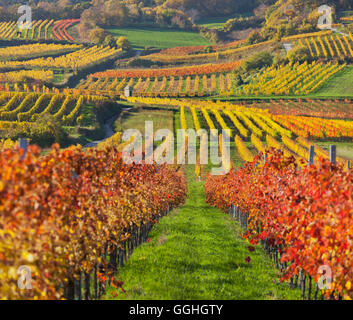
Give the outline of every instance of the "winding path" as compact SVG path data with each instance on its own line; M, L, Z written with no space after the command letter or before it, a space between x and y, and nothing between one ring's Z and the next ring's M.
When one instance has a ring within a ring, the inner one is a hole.
M91 142L85 145L84 148L88 148L97 146L100 143L104 141L114 135L115 133L112 128L112 125L118 117L119 116L115 116L111 118L104 123L103 126L105 133L105 138L101 140Z

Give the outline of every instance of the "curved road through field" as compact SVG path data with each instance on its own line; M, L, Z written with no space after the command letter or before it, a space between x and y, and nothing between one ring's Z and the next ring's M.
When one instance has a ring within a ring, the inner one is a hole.
M105 138L101 140L95 141L89 143L84 146L85 148L94 147L98 145L100 143L104 141L114 135L115 133L112 128L112 126L115 121L118 117L119 116L115 116L111 118L104 123L103 126L105 133Z

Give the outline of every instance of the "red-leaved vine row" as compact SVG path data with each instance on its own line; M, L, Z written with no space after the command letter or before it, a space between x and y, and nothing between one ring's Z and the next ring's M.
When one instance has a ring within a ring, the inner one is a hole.
M186 182L182 172L177 172L173 167L139 164L128 165L123 163L121 154L113 147L102 151L94 149L84 150L79 147L72 147L62 151L56 144L46 156L40 155L40 149L31 145L25 157L21 159L22 150L8 149L0 152L0 299L60 299L64 297L64 288L80 274L90 274L95 266L104 264L104 257L109 256L109 251L120 246L141 226L154 224L168 209L183 204L186 196ZM20 266L28 266L32 274L32 290L21 290L18 285L20 278L18 271Z
M69 19L65 20L62 20L55 23L52 32L53 34L57 39L62 40L74 41L74 39L68 34L67 29L74 24L80 21L80 19Z
M254 161L237 170L232 170L228 175L220 176L208 176L205 186L207 201L210 205L227 210L231 205L235 205L243 212L248 213L249 217L248 229L244 236L249 239L251 243L258 243L260 239L268 242L271 246L281 250L281 262L287 267L282 280L287 280L296 277L300 271L318 283L322 275L319 272L320 266L329 266L332 271L332 285L330 290L325 290L324 295L331 298L353 298L352 283L353 275L353 173L322 159L315 165L308 166L299 170L293 158L286 158L280 151L270 150L268 154L268 161L264 162L261 154L256 157Z

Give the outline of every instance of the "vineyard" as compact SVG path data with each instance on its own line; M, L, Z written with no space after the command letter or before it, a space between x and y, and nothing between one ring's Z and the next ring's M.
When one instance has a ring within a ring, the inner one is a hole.
M18 126L23 122L31 122L35 121L46 114L51 114L54 118L59 120L68 125L75 125L80 115L81 109L84 103L89 102L94 102L103 101L104 97L90 96L80 96L45 93L22 93L11 92L0 94L0 100L2 104L0 108L0 126L2 130L6 129L8 125L12 125L13 120L13 125Z
M353 36L350 32L349 35L342 34L342 36L331 34L324 36L313 37L302 39L298 39L298 45L300 45L308 47L313 58L324 58L328 59L335 58L353 57Z
M235 171L224 177L209 177L205 185L206 194L208 203L226 210L234 205L238 215L244 220L248 221L246 236L252 244L262 241L268 251L274 258L276 262L284 272L283 278L291 281L292 286L299 281L303 294L303 298L318 297L318 291L322 295L332 299L341 297L350 300L352 294L350 261L351 221L352 217L351 198L352 171L344 172L341 167L336 167L326 160L321 160L321 166L307 166L298 172L294 159L284 157L282 153L272 151L269 155L265 164L261 156L257 156L252 163L248 163L245 168ZM329 265L332 269L332 288L323 292L316 287L320 277L316 267L321 265ZM283 198L283 194L289 195Z
M223 59L239 59L243 53L247 53L258 50L262 50L270 48L274 43L274 41L270 41L261 43L247 46L246 45L238 46L242 43L236 42L234 46L224 47L217 47L215 52L207 53L197 53L193 52L193 54L181 54L177 55L173 53L167 52L149 55L143 58L153 61L157 61L167 63L193 62L204 61L209 61L209 62L222 60Z
M239 61L234 62L219 64L212 64L193 66L189 66L177 68L155 69L148 70L144 69L138 70L110 70L103 72L90 75L87 80L80 83L77 88L80 91L89 93L92 92L103 92L116 95L123 94L125 86L131 86L135 95L172 97L179 96L200 96L214 94L220 91L224 91L232 88L232 75L228 72L240 65Z
M276 68L271 67L256 76L250 84L238 88L235 93L237 96L246 95L288 95L292 94L297 95L306 95L313 92L328 79L335 74L343 69L345 65L329 64L325 64L313 62L312 64L304 63L300 65L298 63L293 65L289 64L284 66L280 66Z
M96 92L103 91L114 94L122 94L126 86L132 87L134 96L161 97L189 97L209 95L232 96L260 96L283 95L307 95L316 91L320 86L337 73L345 68L345 65L341 65L330 63L325 64L317 62L298 64L289 64L276 67L269 67L257 74L248 85L235 86L233 74L224 72L235 68L242 63L240 62L211 65L202 65L195 67L188 67L169 69L145 70L130 70L108 71L91 75L87 80L79 84L77 89L89 92Z
M65 41L74 42L73 38L68 32L69 28L71 27L79 21L79 19L70 19L66 20L57 21L51 20L43 20L32 21L31 28L26 28L26 24L19 25L15 22L0 22L0 39L11 40L19 39L22 40L48 40L52 39Z
M74 52L70 53L54 58L50 57L46 58L40 58L23 61L12 61L0 62L0 69L10 68L29 67L61 68L82 69L99 62L109 59L116 58L121 51L121 49L117 49L109 47L99 46L93 46L89 48L83 48Z
M263 300L302 299L353 300L352 244L353 132L353 45L352 12L343 10L343 0L336 4L332 29L324 29L315 21L319 11L305 6L307 1L267 1L256 9L250 1L239 14L224 3L190 1L32 1L34 9L31 29L15 22L17 6L0 6L0 82L0 300ZM233 14L224 18L224 28L214 29L193 22L203 18L212 3L219 4L213 14ZM301 15L284 7L286 3L300 9ZM322 287L322 275L327 280Z
M337 119L353 119L353 105L351 101L347 99L343 100L328 100L298 99L298 101L284 100L266 102L264 101L260 103L258 102L244 104L244 106L252 107L254 108L268 110L274 115L283 115L302 116Z
M232 171L226 176L207 176L205 187L207 202L239 218L242 225L247 228L246 237L252 245L261 242L278 267L283 273L283 281L290 281L292 289L300 286L303 298L351 299L351 278L348 259L339 259L335 257L349 255L349 243L351 235L349 224L351 218L350 199L345 197L338 186L344 185L347 193L352 182L350 163L344 158L338 156L335 160L337 164L330 163L331 155L327 150L319 146L320 142L329 140L336 141L344 140L351 141L353 135L352 106L351 101L334 101L321 103L317 101L275 102L247 105L235 105L228 103L197 102L190 100L143 98L127 98L130 103L159 106L174 106L180 108L179 123L182 129L210 129L229 130L229 134L237 155L245 165L242 169L236 168L234 159L224 165ZM335 265L332 289L324 291L319 290L317 284L320 276L316 268L321 265ZM197 164L194 175L206 177L207 167ZM315 165L307 167L310 151L310 147L314 147L315 153L313 160ZM328 230L325 221L333 221ZM325 203L321 205L316 202L319 197ZM283 192L292 195L283 199ZM312 213L309 217L306 213L307 207ZM322 183L330 187L321 189ZM330 191L332 186L336 190L334 194ZM294 219L304 216L308 219ZM329 113L338 115L331 118ZM270 208L275 208L269 216ZM268 186L265 194L264 185ZM222 155L221 142L219 148Z
M230 137L235 139L235 146L242 160L247 161L252 161L257 152L262 152L268 148L273 147L281 150L288 156L294 156L298 164L302 161L308 160L310 145L315 145L314 141L327 140L343 140L353 138L353 120L330 119L315 117L279 114L273 113L270 104L269 109L251 108L239 105L234 105L230 103L200 103L196 104L191 101L185 101L181 103L181 100L150 98L127 98L130 102L150 105L181 106L181 128L185 130L190 129L186 124L185 113L188 112L192 115L193 123L192 129L198 130L201 128L200 123L205 124L205 128L209 130L214 129L225 130L229 129ZM325 158L329 158L329 153L316 145L316 153ZM243 143L245 141L251 142L250 147L252 151ZM350 108L352 113L352 105L348 104L347 109ZM344 159L339 158L340 163L345 163ZM307 141L311 138L313 141Z
M25 45L18 46L14 46L9 48L0 48L0 61L12 60L16 60L29 59L36 56L40 55L41 57L60 53L63 54L69 51L75 51L82 46L74 44L70 45L54 44L50 44L39 43L35 44Z
M47 156L40 157L39 150L33 147L23 162L17 150L5 150L0 153L1 169L0 187L2 208L1 223L4 229L0 236L2 245L0 262L3 272L0 278L1 284L1 297L5 299L33 298L38 299L56 299L65 296L70 299L70 285L83 271L87 283L88 277L97 270L108 269L113 272L117 262L112 259L112 255L130 254L132 242L128 234L133 234L133 245L144 238L148 229L168 210L183 203L185 199L185 181L182 174L167 168L159 168L155 165L125 165L116 149L110 148L103 151L93 150L85 152L78 148L62 150L54 146ZM17 276L16 271L20 265L28 265L32 266L33 288L29 297L16 288ZM100 273L96 271L95 280L105 276L109 272ZM16 187L20 182L22 186L21 191ZM13 215L14 207L19 214ZM68 291L63 291L64 286L69 287ZM70 279L66 278L70 269ZM101 258L110 255L111 259ZM35 238L31 240L33 233Z
M23 82L28 79L30 78L35 79L39 79L45 82L48 82L53 79L53 71L51 70L22 70L18 71L6 72L0 74L0 82L10 83L14 83Z
M181 96L204 96L218 93L219 91L223 92L227 89L231 90L232 86L232 77L230 73L222 73L218 74L187 76L173 76L169 77L165 76L161 77L133 78L117 78L113 79L107 78L99 78L96 80L92 77L78 86L77 90L89 93L92 92L107 92L108 94L123 95L124 87L129 86L133 88L134 95L171 97Z

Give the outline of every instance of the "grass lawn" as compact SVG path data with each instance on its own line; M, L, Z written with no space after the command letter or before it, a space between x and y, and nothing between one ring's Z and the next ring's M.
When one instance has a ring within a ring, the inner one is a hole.
M318 145L328 151L330 145L336 145L337 149L337 156L350 160L353 160L353 142L317 142Z
M242 17L248 17L253 15L253 13L249 13L247 14L237 14L225 17L212 17L204 18L200 19L195 22L196 24L204 26L210 29L223 29L224 24L230 19Z
M315 95L320 96L353 96L353 66L346 66L346 67L327 81L315 92Z
M170 129L173 133L173 111L166 110L152 109L135 108L131 110L123 112L121 117L116 121L115 125L116 131L120 131L124 132L128 129L136 129L140 131L144 136L145 130L145 121L153 121L154 132L160 129Z
M172 29L152 28L115 28L113 29L108 29L109 32L113 33L114 36L126 36L130 41L135 49L144 49L147 45L148 47L165 48L170 48L178 46L189 46L208 45L211 43L204 38L198 33Z
M63 85L68 82L69 78L74 75L72 74L74 73L54 73L53 80L52 78L52 83L55 85Z
M196 21L197 24L204 26L210 29L223 29L224 24L226 23L229 18L225 17L219 17L217 18L207 18Z
M174 210L167 216L161 219L159 224L155 226L150 234L150 242L144 244L135 250L127 264L122 267L119 277L124 283L125 294L119 294L118 299L155 299L159 300L220 299L234 300L243 299L300 299L300 290L290 290L288 283L279 283L279 273L260 246L256 246L255 252L250 253L248 248L249 244L241 237L242 232L238 223L232 218L215 208L208 206L205 202L203 184L195 181L194 173L194 166L186 166L186 171L189 182L187 203L182 207ZM112 289L109 287L104 299L116 299L112 295ZM251 258L250 264L244 261L247 257Z

